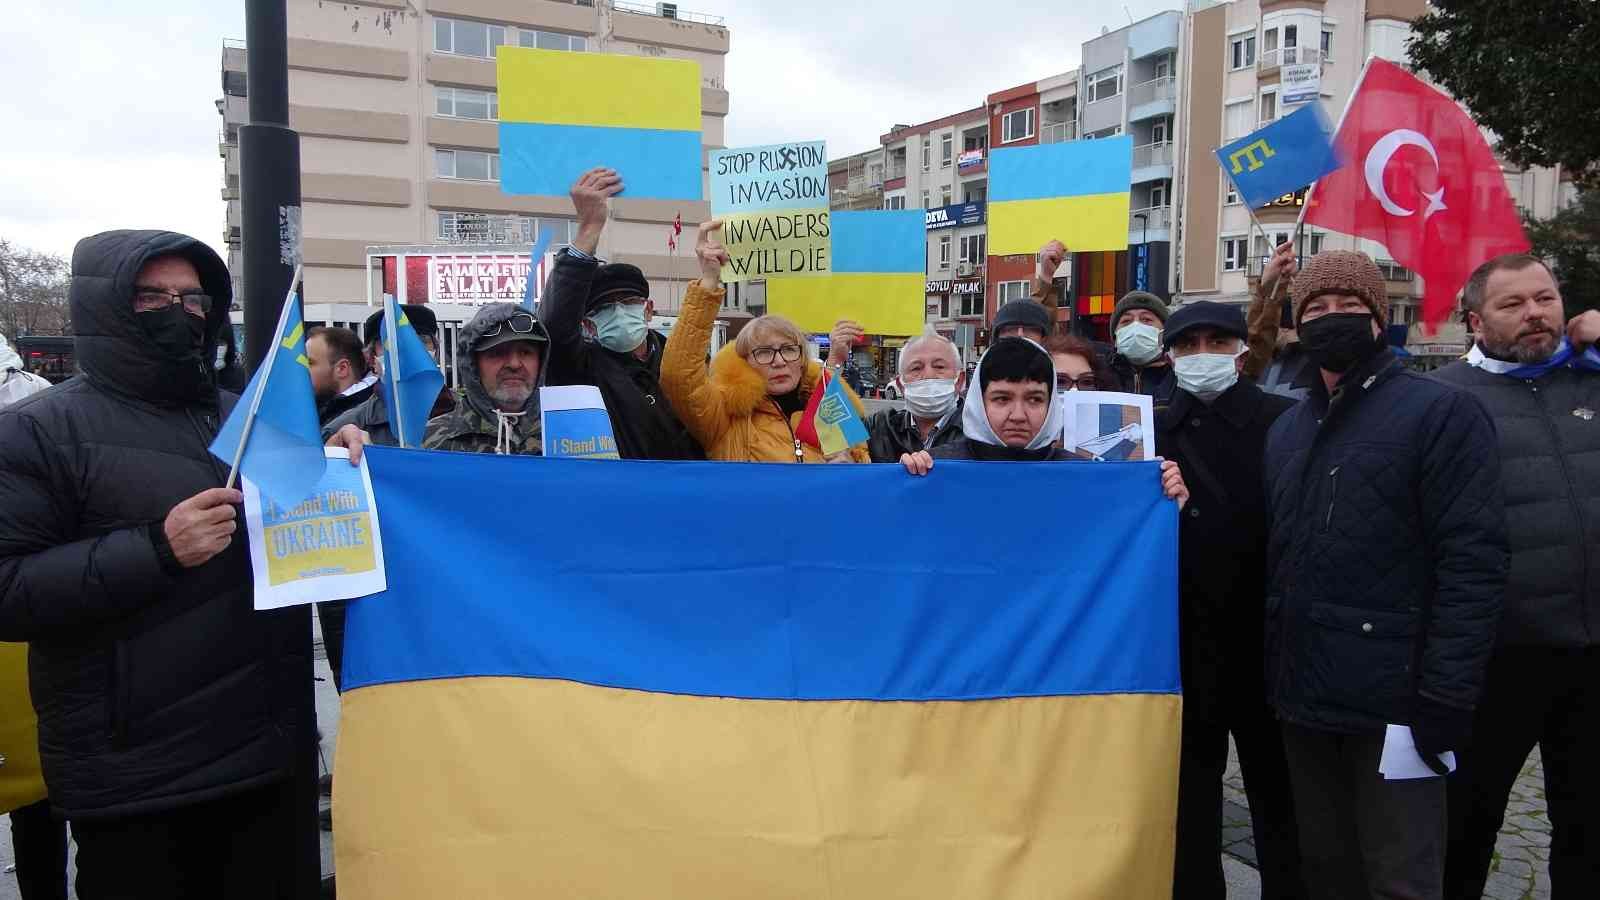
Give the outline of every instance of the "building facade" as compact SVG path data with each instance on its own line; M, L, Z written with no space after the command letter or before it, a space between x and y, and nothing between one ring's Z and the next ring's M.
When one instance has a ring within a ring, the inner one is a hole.
M700 64L704 150L724 147L724 122L730 106L724 64L731 36L720 19L678 10L675 4L642 5L589 0L436 0L347 4L288 0L289 124L300 134L303 254L307 298L321 302L362 304L385 289L383 268L368 260L368 246L450 244L503 247L524 254L540 228L553 231L555 248L570 240L577 224L568 196L507 195L500 190L495 55L498 45L688 59ZM709 216L709 205L619 198L600 248L602 256L639 266L652 281L657 309L668 315L696 271L690 230ZM220 151L223 161L230 268L239 271L238 126L248 123L244 45L230 41L223 47ZM672 222L680 215L686 231L674 255L666 243Z

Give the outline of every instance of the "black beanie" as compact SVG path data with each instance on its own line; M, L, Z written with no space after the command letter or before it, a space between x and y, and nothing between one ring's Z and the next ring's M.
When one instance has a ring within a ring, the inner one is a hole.
M415 332L420 336L433 336L437 338L438 330L436 316L427 306L419 304L402 304L400 307ZM364 344L371 344L382 339L381 329L384 313L382 308L370 315L364 324L361 335Z
M1009 326L1019 326L1038 329L1045 335L1051 334L1053 325L1050 311L1038 302L1031 300L1014 300L1001 305L997 312L992 328L994 333L998 334L1002 328Z
M613 300L625 297L636 297L649 298L649 285L641 270L637 267L627 263L612 263L600 266L591 284L589 294L585 308L585 312L591 312L609 299Z

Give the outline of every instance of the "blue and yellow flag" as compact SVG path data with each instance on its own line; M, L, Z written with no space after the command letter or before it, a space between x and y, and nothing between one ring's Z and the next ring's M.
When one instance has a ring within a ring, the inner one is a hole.
M897 466L788 466L634 461L626 465L483 455L407 453L377 446L368 452L387 558L388 591L351 604L334 810L340 894L346 900L468 898L819 898L1170 898L1180 729L1175 507L1161 495L1158 463L941 464L928 478L910 478ZM1006 529L966 529L957 544L926 540L926 524L975 499L1003 496L1022 478L1034 494L1097 513L1095 528L1046 554ZM862 502L887 545L762 506L798 491ZM484 510L583 510L581 520L543 530L535 542ZM653 538L582 524L626 520L651 509Z
M269 356L258 368L208 450L225 464L237 465L239 473L253 481L267 498L282 506L292 506L308 496L322 477L326 463L304 339L304 328L298 292L286 298Z
M988 253L993 255L1032 254L1050 240L1059 239L1073 252L1127 249L1129 242L1129 194L1132 176L1132 137L1124 136L993 150L990 162Z
M1217 150L1216 155L1226 175L1231 179L1243 201L1253 209L1308 186L1319 178L1340 168L1342 161L1335 147L1327 118L1318 103L1311 104Z
M583 173L601 164L617 170L625 184L624 197L702 201L701 84L699 64L688 60L546 50L502 46L496 51L502 189L505 193L564 196Z
M384 358L380 383L383 397L396 433L403 447L420 447L430 411L446 381L437 363L428 352L405 313L391 294L384 294L385 309L383 322Z
M926 302L926 233L924 209L896 211L833 211L830 215L832 270L826 275L805 278L777 277L767 279L768 311L791 318L803 330L827 334L839 319L853 319L869 334L918 335L924 326Z

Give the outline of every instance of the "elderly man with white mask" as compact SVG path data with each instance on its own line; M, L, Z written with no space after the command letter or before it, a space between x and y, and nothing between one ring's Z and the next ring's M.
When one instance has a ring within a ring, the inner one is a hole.
M905 398L905 408L878 411L865 422L869 433L868 448L873 462L898 462L903 454L932 449L963 437L961 403L966 379L956 345L928 325L922 334L912 339L901 349L898 365L898 376Z

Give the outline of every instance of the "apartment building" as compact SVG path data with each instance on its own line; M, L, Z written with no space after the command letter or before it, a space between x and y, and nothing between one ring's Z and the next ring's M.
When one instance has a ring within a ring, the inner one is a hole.
M525 255L539 229L553 230L557 249L575 233L574 211L568 196L507 195L500 190L495 53L498 45L689 59L701 66L703 143L706 150L724 147L724 121L730 107L724 65L731 35L721 19L681 10L672 2L647 5L601 0L380 0L348 4L307 0L288 0L289 124L301 135L302 241L307 297L318 302L365 303L404 277L380 257L369 259L368 248L453 245L463 253ZM689 229L709 216L708 204L627 199L618 197L600 251L606 258L639 266L653 282L658 312L672 314L684 286L697 272L692 252L669 253L666 236L676 216ZM238 272L239 224L237 127L247 122L245 46L228 41L222 55L221 139L230 266Z
M829 192L829 207L834 210L874 210L883 208L883 190L885 166L883 153L880 147L846 157L830 160L828 168Z

